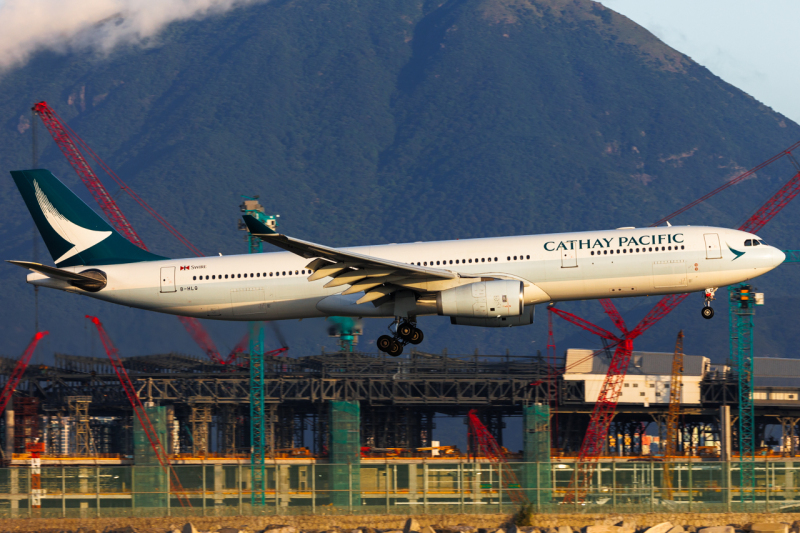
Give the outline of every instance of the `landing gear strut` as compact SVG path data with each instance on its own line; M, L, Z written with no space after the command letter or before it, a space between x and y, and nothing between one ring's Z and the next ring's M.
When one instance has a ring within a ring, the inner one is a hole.
M399 356L403 351L404 346L408 344L412 344L416 345L422 342L424 336L422 331L416 327L416 322L409 320L403 320L402 323L398 317L389 327L390 332L394 335L383 335L378 338L377 343L378 349L392 356ZM391 330L394 325L394 331Z
M711 305L711 301L715 300L714 296L717 288L710 288L705 290L704 297L704 306L701 312L703 318L707 319L711 319L714 315L714 311Z

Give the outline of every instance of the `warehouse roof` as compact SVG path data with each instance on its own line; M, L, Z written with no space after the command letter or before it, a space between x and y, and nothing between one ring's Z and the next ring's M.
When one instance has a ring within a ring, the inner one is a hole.
M608 353L603 351L591 358L593 350L573 349L568 349L566 360L566 374L599 374L603 375L607 373L610 361ZM671 375L673 355L672 353L664 353L633 351L628 368L628 375ZM702 376L704 363L709 359L700 356L684 355L684 376Z

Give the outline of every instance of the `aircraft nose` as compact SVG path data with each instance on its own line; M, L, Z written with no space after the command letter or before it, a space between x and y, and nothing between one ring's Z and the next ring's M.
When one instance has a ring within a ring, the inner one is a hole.
M772 265L776 267L781 264L786 260L786 254L782 251L776 248L772 247L770 255L770 260L771 258Z

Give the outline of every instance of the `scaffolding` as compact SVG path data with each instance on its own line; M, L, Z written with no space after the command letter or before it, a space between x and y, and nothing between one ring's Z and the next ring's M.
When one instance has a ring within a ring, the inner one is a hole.
M756 499L755 488L756 484L755 473L755 419L753 399L753 321L756 303L750 285L743 284L736 287L729 287L731 361L735 362L738 381L738 403L739 411L738 424L739 450L741 466L740 471L740 493L742 505L754 504Z
M330 403L330 459L333 464L332 479L332 489L337 492L332 493L332 505L352 507L361 505L360 486L360 407L358 402L334 401Z
M161 465L144 429L136 416L133 429L134 451L134 461L137 466L132 477L132 485L139 494L135 494L133 505L137 507L150 507L155 508L166 507L169 486L168 479L168 470ZM166 408L156 406L145 406L144 409L160 442L167 443Z
M79 456L89 456L92 452L92 440L89 413L89 405L92 399L90 396L71 396L67 398L70 414L74 423L75 447L74 453Z

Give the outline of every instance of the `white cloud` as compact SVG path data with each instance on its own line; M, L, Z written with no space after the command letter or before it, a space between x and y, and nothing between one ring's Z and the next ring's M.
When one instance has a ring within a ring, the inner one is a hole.
M49 49L64 52L79 49L90 49L105 54L120 45L147 42L166 26L172 22L202 17L223 12L239 6L252 3L260 0L1 0L0 5L0 71L23 64L38 50Z

